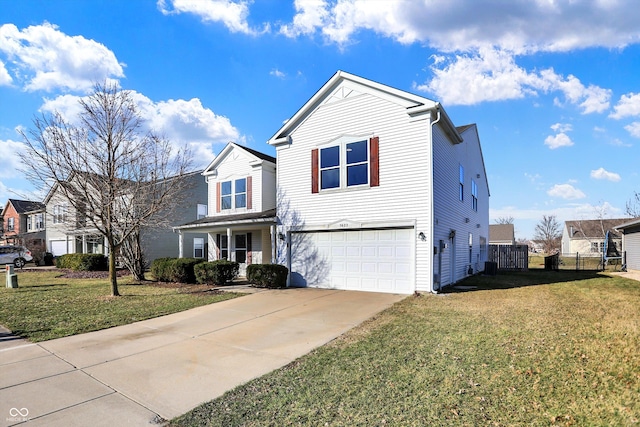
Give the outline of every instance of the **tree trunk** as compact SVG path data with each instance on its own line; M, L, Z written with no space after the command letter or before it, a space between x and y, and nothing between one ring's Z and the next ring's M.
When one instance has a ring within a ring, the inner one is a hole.
M118 289L117 279L116 258L116 248L113 242L109 242L109 276L111 287L111 292L112 296L120 296Z

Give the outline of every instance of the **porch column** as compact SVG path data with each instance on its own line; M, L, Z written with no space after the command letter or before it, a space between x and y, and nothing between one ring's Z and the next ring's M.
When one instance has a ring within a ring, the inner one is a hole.
M227 228L226 232L227 236L227 248L228 254L227 259L230 261L235 261L235 248L232 244L232 230L231 228ZM232 246L234 250L232 252Z
M270 263L275 265L276 261L276 253L277 237L276 226L271 224L270 228L271 250L271 259Z
M178 231L179 237L179 256L177 257L182 258L183 258L184 242L184 234L181 230Z
M83 234L82 237L82 253L85 254L87 253L87 247L86 234Z

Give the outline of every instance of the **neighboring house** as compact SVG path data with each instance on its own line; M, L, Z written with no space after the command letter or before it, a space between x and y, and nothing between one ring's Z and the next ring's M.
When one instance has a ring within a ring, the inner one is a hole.
M515 245L516 241L515 242L514 224L490 224L489 227L489 245Z
M23 245L36 253L44 251L45 233L45 205L40 202L13 199L9 199L6 204L3 210L3 224L2 243Z
M58 183L51 188L45 199L48 226L46 239L48 250L57 256L69 253L96 253L108 255L108 245L104 238L91 224L86 212L76 212L64 195ZM147 263L161 257L177 257L179 253L179 240L170 225L161 225L154 227L145 227L141 234L142 245ZM171 212L171 223L194 220L201 216L206 215L207 203L207 188L200 175L201 171L190 173L179 179L184 179L188 187L189 197L186 198L189 202ZM183 243L189 253L193 255L197 254L197 247L202 249L206 235L193 235L190 240Z
M208 260L226 259L238 262L240 266L240 276L246 275L246 265L261 263L272 263L274 258L276 214L276 161L273 157L249 148L233 143L228 143L202 173L200 179L208 184L208 215L197 220L173 228L179 233L180 243L193 233L204 233L208 236L205 253ZM181 243L180 248L180 256L191 256Z
M483 269L487 257L489 189L476 125L454 126L442 106L437 102L347 73L339 71L267 141L277 149L278 227L277 252L278 262L288 265L290 285L400 293L419 291L437 291Z
M614 229L619 225L629 221L629 217L621 219L611 219L579 220L565 221L565 225L562 232L561 251L564 254L573 254L578 253L585 255L601 256L604 250L606 233L609 231L613 242L619 252L622 246L622 238L620 233Z
M615 228L622 233L622 247L623 261L628 270L640 270L640 218L636 218L632 220L628 218L626 223L622 223Z

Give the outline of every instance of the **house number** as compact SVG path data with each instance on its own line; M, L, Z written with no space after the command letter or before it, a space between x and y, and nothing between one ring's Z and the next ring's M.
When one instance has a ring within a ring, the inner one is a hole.
M346 228L348 227L348 223L340 223L339 226L341 228Z

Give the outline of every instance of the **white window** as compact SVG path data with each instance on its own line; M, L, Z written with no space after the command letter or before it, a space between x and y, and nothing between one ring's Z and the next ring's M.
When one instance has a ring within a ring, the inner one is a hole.
M207 215L207 205L205 204L198 204L197 207L197 219L201 219L206 217Z
M44 230L44 215L41 213L37 214L36 213L35 219L36 225L35 225L37 230Z
M469 264L473 263L472 262L472 258L473 240L473 234L471 233L469 233L469 238L468 242L469 246Z
M367 139L324 148L320 148L320 188L323 190L337 188L344 188L369 184L369 148Z
M221 183L221 201L220 205L222 210L245 208L247 207L247 178L242 178L231 181L226 181Z
M475 180L472 180L472 206L473 210L477 212L478 208L478 204L477 187Z
M194 252L194 258L203 258L204 256L204 238L194 238L193 240Z
M53 220L54 224L61 224L66 222L66 206L65 204L61 204L59 205L55 205L53 211Z
M15 229L15 219L11 217L7 219L7 231L13 232Z
M462 165L459 165L459 199L460 201L464 201L464 169Z
M27 231L31 232L33 228L32 226L33 218L30 214L28 217L27 215Z
M225 235L220 235L220 242L219 247L220 259L228 259L228 237L225 233Z

